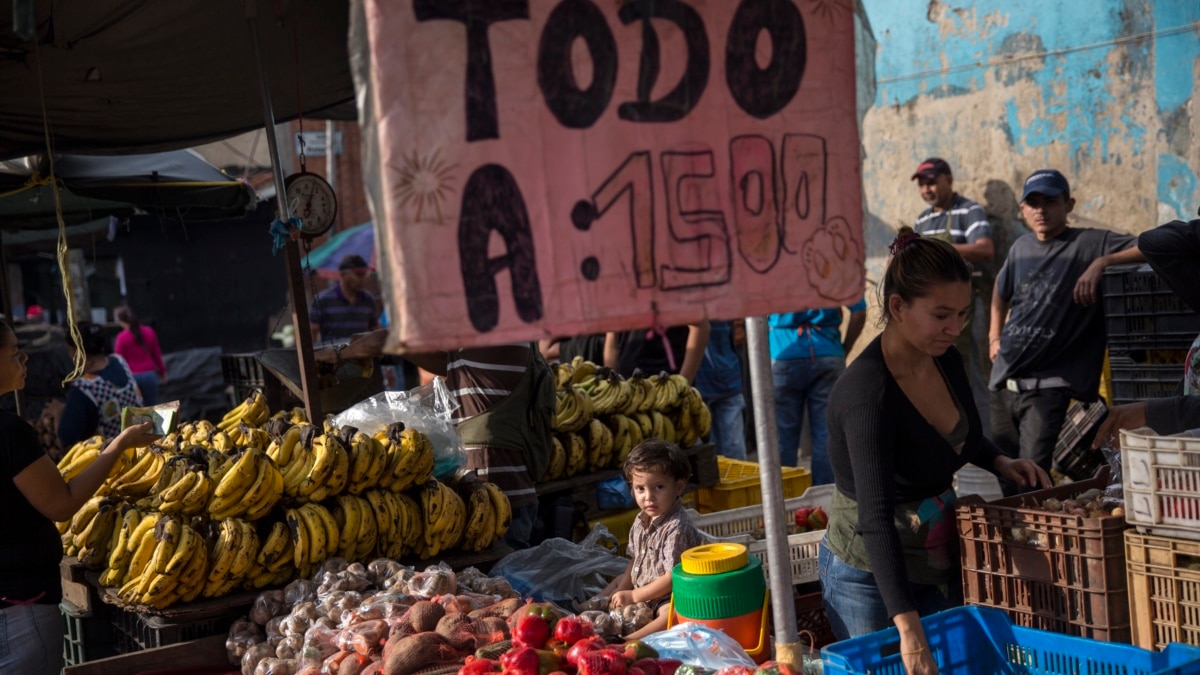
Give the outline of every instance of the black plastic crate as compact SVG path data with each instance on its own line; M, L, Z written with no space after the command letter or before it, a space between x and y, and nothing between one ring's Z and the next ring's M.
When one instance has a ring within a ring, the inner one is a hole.
M222 374L224 383L233 388L234 398L239 402L249 396L250 392L256 389L263 390L266 384L263 368L256 354L221 354L221 360Z
M1091 450L1091 444L1097 429L1107 412L1107 408L1103 402L1083 403L1073 400L1066 413L1064 423L1057 440L1054 456L1054 465L1060 472L1076 481L1092 478L1104 462L1103 453Z
M65 622L65 627L63 653L65 666L75 666L87 661L110 657L116 654L113 648L113 633L111 625L102 609L96 612L87 612L64 600L59 606Z
M1185 368L1182 363L1168 365L1139 363L1127 359L1114 358L1110 360L1113 404L1117 405L1142 401L1151 398L1169 397L1178 395Z
M1109 268L1105 273L1102 281L1107 333L1110 351L1119 352L1140 349L1187 349L1200 333L1200 316L1183 302L1158 276L1148 265L1123 265Z
M159 617L126 610L116 607L111 608L114 648L117 654L122 654L160 647L225 633L236 618L246 613L248 606L240 605L225 612L188 621L169 621Z

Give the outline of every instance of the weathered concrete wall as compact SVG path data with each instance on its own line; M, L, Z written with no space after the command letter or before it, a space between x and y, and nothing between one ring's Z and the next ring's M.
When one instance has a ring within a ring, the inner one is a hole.
M1200 4L1194 0L1062 0L1056 3L1003 0L928 1L860 0L860 56L874 61L868 68L860 62L859 77L874 78L858 89L874 97L862 121L864 193L868 214L869 276L878 280L888 242L897 226L911 222L924 206L909 176L922 158L937 154L952 163L957 191L980 202L1003 231L1000 244L1026 231L1018 219L1017 203L1023 178L1037 168L1057 167L1069 178L1076 201L1076 222L1136 233L1175 218L1193 218L1200 203L1200 114L1195 83L1200 74Z

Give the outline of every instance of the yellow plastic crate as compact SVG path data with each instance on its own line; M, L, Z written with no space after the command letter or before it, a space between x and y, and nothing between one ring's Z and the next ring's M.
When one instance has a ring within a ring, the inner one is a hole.
M696 490L697 512L708 513L762 503L762 494L758 463L730 459L722 456L717 456L718 468L721 478L718 484L709 488L700 488ZM783 497L787 499L802 496L812 483L811 473L807 469L791 467L781 467Z
M630 532L635 519L640 511L637 507L628 510L600 517L589 519L589 525L603 524L618 541L617 554L623 555L628 541Z

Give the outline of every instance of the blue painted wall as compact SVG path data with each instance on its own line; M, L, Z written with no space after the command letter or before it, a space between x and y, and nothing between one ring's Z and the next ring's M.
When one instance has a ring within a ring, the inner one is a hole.
M1137 233L1173 218L1194 218L1200 203L1200 126L1196 79L1200 71L1200 3L1195 0L1064 0L1054 3L1002 0L931 1L859 0L859 94L871 98L863 116L864 191L868 213L867 238L875 257L898 225L910 223L923 206L908 176L925 156L940 155L951 161L958 191L983 203L999 227L1014 237L1024 229L1017 219L1016 199L1024 176L1047 165L1062 170L1072 182L1079 222Z

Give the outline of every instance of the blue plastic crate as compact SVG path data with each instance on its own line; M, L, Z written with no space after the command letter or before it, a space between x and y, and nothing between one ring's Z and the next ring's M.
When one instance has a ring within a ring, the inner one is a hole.
M1200 672L1200 648L1173 643L1161 652L1153 652L1122 644L1101 642L1085 638L1014 626L1004 612L993 608L970 606L948 610L922 619L924 630L941 675L1194 675ZM825 673L853 675L906 675L899 651L898 629L891 628L833 644L822 649Z

